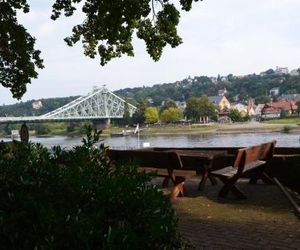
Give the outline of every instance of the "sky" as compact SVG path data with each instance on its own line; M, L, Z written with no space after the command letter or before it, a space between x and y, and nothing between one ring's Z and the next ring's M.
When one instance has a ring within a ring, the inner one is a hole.
M63 17L56 21L51 21L51 6L55 0L27 0L31 7L29 14L19 14L19 20L37 40L35 48L41 50L45 68L39 71L38 79L33 79L21 101L35 99L81 95L85 95L91 91L94 86L100 87L104 84L111 91L123 88L132 87L151 86L155 84L169 83L184 79L189 76L193 77L202 75L211 76L234 74L239 75L258 73L277 66L287 67L291 70L300 67L300 34L298 30L300 26L300 0L206 0L194 3L193 8L190 12L182 12L178 31L183 40L183 44L176 48L166 47L160 61L154 62L146 52L145 44L142 40L134 39L135 57L124 57L115 59L102 68L99 58L91 59L84 56L81 42L73 47L67 47L63 39L71 34L72 27L82 21L82 17L80 13L68 18ZM19 102L12 98L11 92L0 85L0 105Z

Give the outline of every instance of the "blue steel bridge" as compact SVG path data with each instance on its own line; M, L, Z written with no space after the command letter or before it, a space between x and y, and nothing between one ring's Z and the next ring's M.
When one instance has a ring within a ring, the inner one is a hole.
M55 110L40 116L14 117L0 117L0 124L11 123L25 123L48 122L88 121L93 121L94 123L101 122L106 122L111 120L109 119L118 119L123 118L125 107L126 101L111 92L107 88L103 87L99 89L95 89L90 93L85 96L80 97ZM128 103L128 109L131 117L135 111L136 107Z

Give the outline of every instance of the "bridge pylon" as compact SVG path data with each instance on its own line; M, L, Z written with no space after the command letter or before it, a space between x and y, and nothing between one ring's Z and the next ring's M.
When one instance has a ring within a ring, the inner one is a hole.
M108 119L96 120L94 120L93 123L94 130L95 129L98 131L105 129L110 127L111 123L111 122L110 118L106 118Z

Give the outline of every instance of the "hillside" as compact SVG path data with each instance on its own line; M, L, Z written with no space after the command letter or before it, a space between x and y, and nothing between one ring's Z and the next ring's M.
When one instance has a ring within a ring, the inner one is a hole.
M46 113L56 109L68 103L77 98L79 97L77 96L73 96L69 97L50 98L46 99L38 99L42 102L42 107L38 109L35 109L32 107L32 103L37 100L32 100L24 102L16 103L18 104L6 105L0 106L0 117L9 116L38 116Z
M289 74L276 74L274 70L269 70L259 75L254 74L243 76L236 76L232 75L215 77L199 76L192 78L190 77L183 80L172 83L157 84L150 87L141 87L121 89L114 92L116 94L126 99L133 104L141 100L148 101L151 105L160 106L162 101L169 99L176 101L186 101L189 97L207 95L207 96L218 95L218 90L226 89L229 100L244 101L250 98L256 99L269 94L270 89L277 87L280 89L280 94L291 94L300 93L300 75L293 76ZM12 105L6 105L0 106L0 116L22 116L41 115L53 110L73 100L78 97L73 97L41 99L43 106L39 109L33 109L32 104L33 100Z
M163 100L170 98L176 101L186 101L189 97L196 96L206 95L210 96L214 95L218 95L218 90L226 88L229 99L232 101L237 98L240 102L246 100L249 98L257 98L261 96L269 95L269 90L275 87L280 87L280 94L291 94L300 93L300 76L294 76L287 74L277 75L273 70L269 70L262 74L258 75L254 74L243 76L237 76L229 75L225 77L210 78L205 76L197 76L193 78L189 78L173 83L158 84L151 87L146 87L128 88L115 91L116 94L126 98L129 100L151 100L153 104L159 106Z

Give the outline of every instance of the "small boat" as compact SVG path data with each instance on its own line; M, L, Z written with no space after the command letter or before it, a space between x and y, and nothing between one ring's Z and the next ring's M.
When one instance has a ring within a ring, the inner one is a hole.
M111 136L115 137L120 136L127 136L135 134L134 133L134 131L132 130L122 130L122 132L111 133Z
M18 140L19 142L20 138L19 130L11 130L11 139L14 140Z

